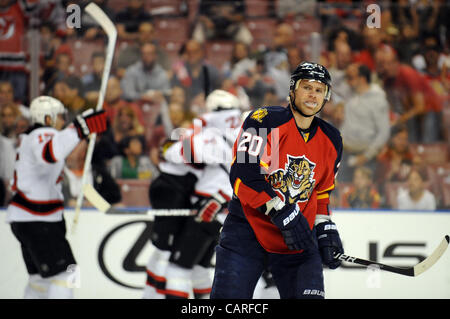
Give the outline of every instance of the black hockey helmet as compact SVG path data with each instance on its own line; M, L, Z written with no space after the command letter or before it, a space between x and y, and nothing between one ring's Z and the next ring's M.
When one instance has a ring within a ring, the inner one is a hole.
M331 77L327 69L322 65L317 63L309 62L301 62L292 73L290 79L290 90L293 91L295 90L298 80L304 79L311 80L315 80L323 83L327 86L327 90L325 98L325 101L329 101L331 96Z

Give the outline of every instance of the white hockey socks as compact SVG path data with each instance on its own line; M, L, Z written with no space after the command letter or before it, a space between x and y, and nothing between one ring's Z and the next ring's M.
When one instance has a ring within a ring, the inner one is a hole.
M49 283L48 296L49 299L74 299L73 292L73 285L72 280L73 274L66 272L62 272L54 276L47 278Z
M28 281L28 283L25 289L24 295L24 299L47 299L48 289L50 284L49 281L41 277L41 276L37 274L35 275L30 275Z
M169 262L165 273L166 281L166 286L165 293L167 299L187 299L192 298L192 283L191 279L192 269L184 268L177 265Z
M196 264L193 268L191 276L192 284L193 288L194 298L199 299L208 299L211 291L212 285L212 272L210 268L206 268Z
M142 299L164 299L166 295L162 292L165 288L166 283L165 272L167 267L171 252L159 250L158 248L154 247L154 250L151 255L148 261L146 268L147 279L145 284Z

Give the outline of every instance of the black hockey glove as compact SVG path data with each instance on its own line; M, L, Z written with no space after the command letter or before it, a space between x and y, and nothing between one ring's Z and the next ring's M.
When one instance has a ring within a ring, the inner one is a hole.
M86 138L92 133L101 133L107 130L107 123L106 114L104 110L96 111L90 109L85 111L81 114L76 116L73 122L77 130L78 135L81 139Z
M195 218L196 222L211 222L215 219L216 215L222 211L227 205L227 200L223 196L218 193L211 195L211 197L203 197L198 200L194 205L194 206L198 211Z
M276 225L280 229L287 247L291 250L297 250L306 249L317 246L315 239L313 238L311 229L307 221L296 204L291 205L286 205L278 211L273 208L268 214L271 219L272 223Z
M341 260L335 259L334 256L337 253L344 253L343 247L341 241L336 225L330 221L326 221L328 222L323 222L316 225L316 235L318 240L318 244L323 263L331 269L337 269L341 264Z

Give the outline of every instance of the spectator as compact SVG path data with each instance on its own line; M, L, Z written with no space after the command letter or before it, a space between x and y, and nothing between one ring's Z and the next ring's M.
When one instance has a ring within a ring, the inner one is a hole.
M152 23L148 22L142 22L139 26L138 34L138 38L136 42L132 42L127 45L123 49L119 51L117 58L117 69L116 73L121 79L125 73L126 68L140 60L141 56L141 46L146 43L153 43L156 47L156 51L157 55L156 62L160 65L166 70L169 70L171 66L169 57L165 50L159 45L155 39L155 29Z
M18 117L16 121L16 127L15 132L16 136L19 136L21 134L26 133L26 131L30 128L31 124L31 123L30 119L22 115Z
M360 51L355 54L353 61L359 63L366 65L372 72L375 71L376 64L375 61L375 55L378 49L383 46L383 38L382 31L377 28L370 28L366 26L363 28L362 32L364 44L364 48Z
M153 179L157 174L157 170L148 157L143 154L143 147L142 140L136 136L130 136L123 139L120 144L121 154L113 158L110 164L110 173L113 178L118 179Z
M247 76L241 76L238 81L237 84L243 87L250 100L250 105L255 107L259 107L266 104L263 104L270 99L273 103L274 99L278 102L273 105L279 104L280 100L276 88L276 81L268 72L263 58L256 59L256 64L254 68L247 71ZM281 99L284 103L286 100Z
M0 110L0 125L1 135L7 138L12 142L15 143L16 139L16 124L19 117L21 116L20 111L14 103L10 103L3 106Z
M366 167L362 166L355 169L353 177L353 181L352 185L349 189L344 192L343 197L343 202L342 206L345 208L364 209L372 208L373 209L379 208L380 202L381 197L376 188L373 181L373 175L372 170Z
M81 188L81 186L85 156L86 156L87 146L87 142L83 142L78 145L66 159L66 166L64 167L63 190L64 198L65 202L64 205L70 207L75 207L77 198ZM93 163L89 168L87 175L88 181L99 193L105 200L112 204L118 204L121 200L121 193L118 185L104 166Z
M118 78L114 76L111 76L108 81L107 86L105 97L104 110L106 111L109 123L113 123L116 117L117 111L121 108L127 106L131 107L136 114L140 124L145 126L144 116L142 111L140 107L135 103L127 101L122 98L123 94L123 91L120 85L120 82Z
M8 81L14 86L14 101L20 101L27 104L28 98L28 71L26 67L27 62L25 45L25 36L27 29L29 17L37 11L38 5L37 1L25 1L27 0L14 1L2 0L0 3L0 21L2 21L0 44L0 81Z
M433 193L426 189L425 182L427 179L425 174L420 171L416 169L412 169L408 177L407 184L407 189L400 188L397 195L397 208L401 210L428 210L432 211L436 210L436 199Z
M342 120L339 114L343 109L345 102L349 100L352 94L352 89L346 79L346 71L348 67L352 62L352 52L350 46L346 40L336 40L333 46L333 50L330 54L330 66L328 69L331 75L333 92L331 99L331 101L322 112L324 119L327 119L338 127L342 124Z
M291 73L292 74L298 64L300 64L304 59L304 54L302 49L296 45L291 46L287 47L287 57L289 68L289 73Z
M116 18L116 25L119 39L128 41L132 40L133 41L138 39L138 30L140 23L145 22L152 22L152 17L145 9L144 0L131 0L127 2L127 6L121 11L117 13Z
M118 146L123 139L130 136L139 136L143 138L144 131L144 127L140 123L137 115L133 108L129 104L120 108L117 112L117 114L113 123L112 139Z
M171 92L169 96L169 103L178 103L182 105L184 110L186 111L190 108L189 107L187 103L186 93L184 89L182 87L178 86L173 86L171 90Z
M116 128L119 120L119 110L124 109L124 113L129 112L131 117L136 119L139 133L143 134L145 122L142 110L138 104L124 100L122 97L122 92L119 79L113 75L108 81L105 97L105 101L103 106L107 116L110 127L100 138L97 145L94 150L93 159L93 163L103 166L115 156L120 154L119 146L118 144L123 136L120 133L116 141L115 136L115 130L122 131L121 129ZM121 119L124 122L123 127L127 126L127 118ZM128 130L124 128L124 132ZM133 135L136 132L132 132Z
M230 61L226 63L224 68L225 72L229 74L229 78L234 82L237 82L241 76L246 76L249 71L255 67L256 61L250 57L249 52L250 49L249 46L242 42L236 42L233 44L233 48Z
M64 79L70 76L74 76L71 71L71 67L73 64L73 59L71 55L71 51L68 51L64 46L61 51L55 53L55 67L47 68L44 72L43 78L45 81L45 94L49 94L53 89L56 82Z
M287 52L288 48L295 45L294 31L292 26L287 23L280 23L275 30L272 47L264 53L264 62L266 73L276 81L274 82L277 95L280 100L284 100L287 98L290 78L290 69Z
M95 108L98 98L102 79L105 62L105 54L102 52L93 52L91 59L92 72L84 76L81 80L83 87L84 98L86 99L87 104Z
M201 0L199 6L199 16L197 20L198 22L194 27L192 38L203 44L205 41L221 39L232 40L242 42L248 45L252 43L253 38L249 30L245 25L244 21L246 9L245 1L241 0L223 0L219 1Z
M0 81L0 110L4 105L9 104L15 104L19 109L21 114L29 119L30 115L29 108L24 105L21 103L16 103L14 99L14 90L11 82L7 81Z
M347 42L341 41L337 41L334 46L334 50L329 54L333 57L331 59L332 63L328 69L330 73L332 81L333 92L332 99L334 103L338 103L347 101L351 97L352 89L349 84L346 80L346 73L347 69L352 62L352 51L350 46Z
M81 113L88 108L86 102L82 96L82 83L76 76L70 76L57 81L54 86L53 91L53 96L58 99L64 104L68 111L67 116L67 121L70 122L75 118L75 116Z
M354 95L345 103L343 123L341 127L341 133L343 138L344 150L338 177L343 181L349 181L352 177L354 168L364 165L369 167L374 172L376 164L376 156L387 143L389 136L389 107L385 93L377 84L371 84L371 73L368 67L364 65L352 64L347 69L347 80L350 86L354 91Z
M407 64L400 63L394 50L390 47L384 46L378 50L376 54L377 70L381 79L396 118L392 121L391 125L407 124L409 131L409 137L411 142L421 142L428 143L438 141L440 137L442 122L440 115L442 111L442 103L439 97L422 75Z
M221 87L223 80L223 78L218 69L212 65L205 62L204 54L204 50L202 46L198 41L191 39L185 44L185 60L181 60L174 64L173 70L175 75L172 79L172 86L182 87L185 91L187 100L187 105L190 105L192 112L201 113L203 109L205 97L210 92Z
M164 94L168 94L170 90L170 81L165 71L156 61L156 46L151 43L147 43L141 46L141 59L127 68L124 76L121 81L121 86L123 90L123 95L125 99L132 101L142 100L147 102L160 103L164 98Z
M412 167L415 163L415 159L410 147L408 139L408 131L406 126L400 126L398 127L394 127L391 131L391 136L389 142L377 157L376 182L379 185L380 189L384 189L384 184L388 182L405 182L409 174Z
M440 97L442 102L448 104L450 101L450 72L446 72L446 68L450 67L450 64L444 67L444 63L445 56L442 52L437 40L434 38L429 38L429 40L424 43L424 52L425 68L424 72L425 78L436 93Z

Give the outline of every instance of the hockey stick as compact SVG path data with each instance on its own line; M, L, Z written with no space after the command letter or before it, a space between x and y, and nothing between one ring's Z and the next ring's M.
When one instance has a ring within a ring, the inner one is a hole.
M93 186L89 184L85 184L83 190L85 196L94 207L100 211L106 214L115 215L137 214L141 215L160 216L192 216L196 214L196 210L184 209L151 209L143 211L134 211L120 209L112 207L110 203L109 203L97 192Z
M430 268L436 263L443 254L447 248L449 244L450 239L448 235L446 235L437 248L433 252L433 253L424 260L416 265L412 267L405 268L401 267L397 267L358 258L343 254L338 253L333 257L336 259L361 265L368 267L375 266L379 269L407 276L416 277Z
M103 104L112 63L117 36L117 31L113 23L97 4L91 2L85 8L86 12L99 24L106 34L108 39L108 45L107 45L105 62L98 99L96 107L96 110L100 110L103 108ZM82 179L82 188L79 194L78 194L72 228L72 232L74 232L79 219L79 215L83 200L83 187L87 182L87 173L91 163L96 139L96 134L94 133L89 136L89 143L84 164Z

